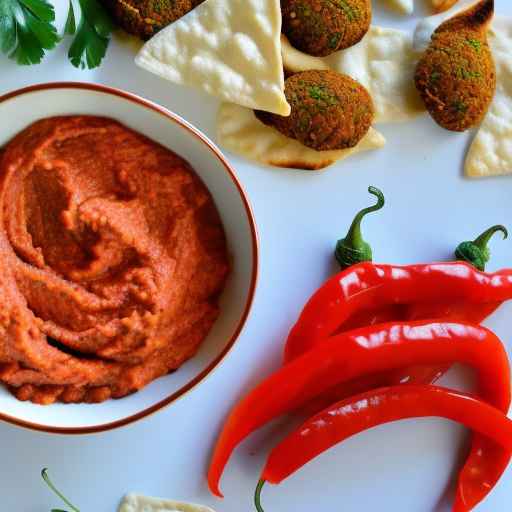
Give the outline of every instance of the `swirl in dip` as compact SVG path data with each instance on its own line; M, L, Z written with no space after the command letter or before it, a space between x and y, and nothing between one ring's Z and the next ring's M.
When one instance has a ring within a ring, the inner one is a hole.
M53 117L36 122L13 139L0 155L0 379L18 399L44 404L55 402L98 402L127 395L175 369L194 355L218 316L218 297L223 288L229 268L224 231L212 197L187 162L169 150L113 120L88 116Z

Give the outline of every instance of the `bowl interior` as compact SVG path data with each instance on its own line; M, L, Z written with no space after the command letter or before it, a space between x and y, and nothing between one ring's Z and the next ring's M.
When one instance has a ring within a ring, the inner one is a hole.
M21 423L31 423L42 429L75 429L102 430L132 421L176 399L205 377L233 344L246 318L254 292L257 262L257 243L251 214L243 193L217 150L185 122L177 120L160 109L137 99L98 89L63 87L27 91L0 102L0 119L9 121L0 124L0 146L4 145L16 134L38 119L58 115L84 114L110 117L147 136L176 152L189 162L211 191L223 221L232 258L232 271L221 299L221 314L197 355L186 363L177 371L155 381L139 392L119 400L110 400L101 404L56 404L49 406L40 406L16 400L6 389L0 386L0 418Z

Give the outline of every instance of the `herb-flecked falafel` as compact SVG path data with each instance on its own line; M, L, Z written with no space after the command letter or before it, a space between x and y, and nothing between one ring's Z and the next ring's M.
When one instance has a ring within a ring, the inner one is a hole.
M288 38L294 47L306 53L316 56L326 56L336 51L352 46L361 40L368 31L371 23L371 0L281 0L282 19L283 19L282 31Z
M155 34L164 27L180 18L205 0L100 0L106 6L113 17L116 23L128 32L137 36L144 40L150 39Z
M285 95L291 107L291 114L287 117L255 110L256 117L265 124L272 126L288 137L295 139L306 146L319 151L344 149L356 146L368 131L374 118L374 107L369 93L363 86L348 76L337 73L331 70L311 70L294 74L285 81Z
M417 65L415 76L415 83L429 113L440 126L453 131L464 131L479 124L488 110L496 89L496 77L494 61L487 40L487 29L494 12L494 0L483 0L475 6L446 21L438 27L432 36L430 45Z

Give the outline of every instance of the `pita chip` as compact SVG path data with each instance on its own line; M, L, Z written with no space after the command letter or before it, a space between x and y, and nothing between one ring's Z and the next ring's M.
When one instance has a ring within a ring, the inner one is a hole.
M412 14L414 10L413 0L386 0L386 2L390 8L397 12L401 14L408 15Z
M280 47L281 13L279 0L206 0L183 17L162 30L146 43L136 57L136 65L177 84L195 87L224 100L237 103L250 108L258 109L286 116L290 114L290 107L284 94L284 76Z
M119 508L118 512L214 512L211 508L204 506L178 502L174 501L148 497L131 493L125 496Z
M466 158L465 165L465 174L469 177L482 177L512 174L512 32L512 18L496 18L489 32L489 43L492 49L496 67L497 87L494 99L473 141Z

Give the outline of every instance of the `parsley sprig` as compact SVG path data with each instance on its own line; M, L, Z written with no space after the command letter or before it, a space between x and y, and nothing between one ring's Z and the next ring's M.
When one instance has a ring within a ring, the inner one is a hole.
M72 512L80 512L79 509L72 504L54 485L51 481L48 475L47 468L44 468L41 472L41 476L50 489L70 508ZM68 512L61 509L52 509L51 512Z
M0 51L7 55L21 65L37 64L41 62L47 51L52 50L62 39L57 32L55 25L55 9L48 0L0 0ZM69 0L69 9L64 34L74 36L68 54L68 58L75 67L92 69L100 65L106 53L109 44L112 25L110 18L98 0Z
M70 0L68 16L65 28L66 34L75 36L68 53L68 57L74 66L81 69L88 68L90 69L99 66L106 53L110 41L109 37L113 27L110 19L98 0Z
M60 40L54 25L55 13L53 6L45 0L1 0L0 5L0 49L21 65L38 64L45 55L45 50L52 50Z

